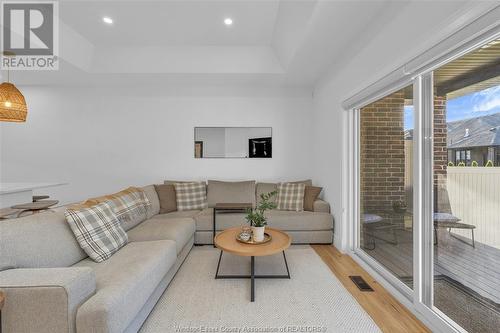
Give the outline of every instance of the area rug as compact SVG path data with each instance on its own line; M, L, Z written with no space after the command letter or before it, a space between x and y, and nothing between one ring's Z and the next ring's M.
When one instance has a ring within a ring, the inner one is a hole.
M218 259L220 251L210 246L194 247L194 248L142 327L140 333L175 332L361 332L381 332L378 327L324 263L310 246L292 246L286 253L292 279L256 279L256 302L250 302L250 281L245 279L214 279ZM284 274L286 270L283 261L283 256L279 254L271 257L256 257L256 274ZM221 261L220 274L249 274L249 258L245 258L224 254Z

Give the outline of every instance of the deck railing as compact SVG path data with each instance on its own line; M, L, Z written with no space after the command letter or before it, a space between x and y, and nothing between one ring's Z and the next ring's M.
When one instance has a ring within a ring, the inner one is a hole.
M451 207L453 214L462 220L463 223L471 224L476 226L475 233L475 239L479 242L500 249L500 167L447 167L447 189ZM453 229L452 232L467 238L471 237L470 231L466 230Z

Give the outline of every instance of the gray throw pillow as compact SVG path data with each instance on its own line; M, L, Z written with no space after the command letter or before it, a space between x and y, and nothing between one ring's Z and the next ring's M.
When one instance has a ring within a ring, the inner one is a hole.
M314 211L314 203L317 199L319 195L322 190L322 187L307 186L305 187L304 200L304 210L307 211Z
M166 185L154 185L156 192L157 192L160 204L160 209L159 213L164 214L172 212L177 211L176 194L174 185Z

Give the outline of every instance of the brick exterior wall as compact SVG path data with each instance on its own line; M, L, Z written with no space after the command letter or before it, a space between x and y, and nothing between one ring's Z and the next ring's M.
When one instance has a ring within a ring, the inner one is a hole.
M446 114L446 103L447 101L446 96L434 96L434 134L433 132L434 140L434 179L435 185L446 186L447 153L447 137Z
M382 214L392 210L393 202L400 200L404 202L407 198L405 191L405 156L404 133L404 104L405 100L403 91L398 91L361 109L360 124L360 170L361 206L364 213ZM446 96L435 96L434 109L434 184L445 187L446 183L447 153L446 106ZM407 173L412 173L412 168L408 167ZM407 145L407 149L412 149L412 145ZM412 162L406 164L412 167ZM406 203L411 207L413 203ZM408 153L408 157L413 155Z
M361 207L365 213L377 213L392 210L392 202L405 199L404 184L404 126L403 122L404 112L404 95L402 91L398 91L361 109L360 126L360 164Z

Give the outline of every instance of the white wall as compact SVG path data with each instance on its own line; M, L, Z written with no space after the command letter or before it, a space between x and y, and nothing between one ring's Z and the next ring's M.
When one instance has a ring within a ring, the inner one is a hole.
M1 149L0 182L69 182L67 186L44 191L65 203L81 200L91 196L109 193L130 185L143 185L161 182L165 179L216 179L239 180L243 179L272 180L302 179L311 177L311 117L312 101L310 92L299 89L273 89L261 87L158 87L154 89L146 87L117 87L113 89L103 86L94 88L46 87L25 86L20 88L26 97L29 109L27 123L0 123L0 145ZM194 130L195 126L240 126L273 127L273 159L195 159L193 151Z
M426 50L475 18L484 11L480 3L477 7L471 2L459 2L444 1L435 3L423 2L405 3L401 11L396 14L387 25L381 27L365 46L353 45L354 49L348 50L349 57L345 61L332 64L329 72L316 86L314 92L313 106L314 174L313 181L325 187L323 195L330 202L335 219L335 246L342 250L347 250L347 222L343 215L345 211L346 196L343 182L345 157L343 149L347 127L347 111L343 110L341 103L370 84L383 77ZM368 29L365 34L374 35Z

